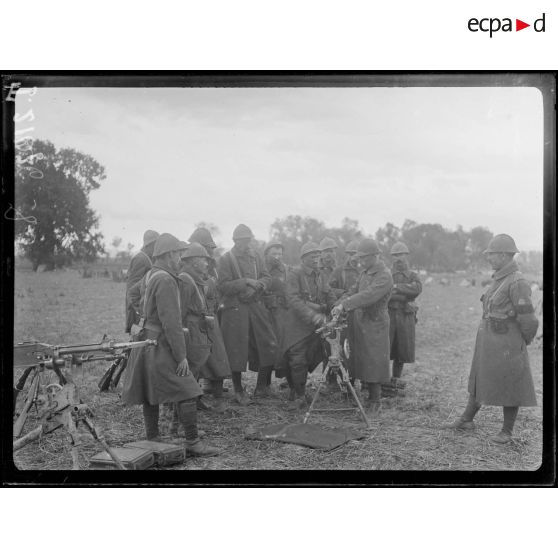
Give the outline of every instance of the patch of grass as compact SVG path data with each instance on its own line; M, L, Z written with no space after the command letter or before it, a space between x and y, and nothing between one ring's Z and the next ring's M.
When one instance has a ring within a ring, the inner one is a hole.
M208 459L189 459L176 469L251 469L478 470L535 470L540 466L542 451L542 407L520 409L512 444L501 448L487 439L501 428L502 408L485 406L479 413L473 433L457 433L438 429L440 424L459 415L467 399L467 380L481 308L479 300L484 289L480 286L463 288L453 284L445 286L435 282L425 286L418 300L417 363L405 365L404 378L407 382L406 398L385 399L380 420L375 422L364 440L350 442L331 452L326 452L283 443L245 440L245 428L288 421L299 422L303 417L287 411L285 399L265 400L241 409L230 400L233 388L227 380L229 409L223 416L200 411L199 422L208 439L224 451L220 456ZM15 341L36 340L54 344L90 343L99 341L104 333L123 341L125 284L98 278L82 279L77 271L42 273L18 271L15 278ZM142 413L139 407L126 407L120 402L119 393L98 393L97 384L105 369L101 363L92 363L73 373L81 395L95 414L94 421L111 445L118 446L144 437ZM16 466L22 469L70 469L72 463L65 433L58 431L14 454ZM356 412L314 413L310 421L328 427L343 426L363 430L364 426ZM542 402L542 351L540 346L530 346L529 351L538 400ZM91 437L84 432L81 448L81 467L88 468L87 458L100 450ZM336 396L320 399L320 406L347 406ZM255 373L244 374L248 390L255 388ZM36 425L36 417L30 416L25 433ZM318 379L315 372L310 379L310 393ZM278 382L274 380L275 389L283 398Z

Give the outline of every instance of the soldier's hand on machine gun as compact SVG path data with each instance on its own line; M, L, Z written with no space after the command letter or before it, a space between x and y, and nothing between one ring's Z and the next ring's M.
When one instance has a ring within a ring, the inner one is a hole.
M187 359L185 358L184 360L179 363L177 368L176 371L177 376L182 377L191 375L191 371L190 371Z
M258 290L263 288L264 286L262 282L255 279L250 278L246 278L246 282L247 286L251 287L257 291Z
M344 309L342 304L338 304L332 308L331 314L333 319L335 320L343 313Z

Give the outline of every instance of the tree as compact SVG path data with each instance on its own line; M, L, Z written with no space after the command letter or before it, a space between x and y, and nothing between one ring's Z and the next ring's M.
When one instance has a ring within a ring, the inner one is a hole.
M486 263L483 251L484 252L493 236L493 234L489 229L480 226L472 228L469 234L469 243L468 243L471 265L476 269L486 266Z
M16 238L25 255L31 260L35 272L41 264L46 264L46 270L51 270L76 260L95 261L99 254L104 253L103 238L98 230L98 217L89 206L89 192L100 188L100 182L106 178L104 167L92 157L70 148L57 149L50 141L32 140L24 151L16 151L15 201L20 212L35 218L16 221ZM29 154L31 150L34 170L29 173Z

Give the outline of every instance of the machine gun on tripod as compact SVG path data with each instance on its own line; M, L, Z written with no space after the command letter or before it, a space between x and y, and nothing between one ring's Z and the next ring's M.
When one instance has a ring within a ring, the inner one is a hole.
M124 354L134 348L149 345L156 345L156 340L148 340L132 342L119 342L105 338L98 344L58 346L35 342L20 343L14 346L14 367L26 367L14 388L14 421L13 431L14 443L13 447L14 453L42 435L50 433L62 427L65 428L71 439L73 468L79 470L78 449L80 442L78 427L83 424L98 443L109 453L120 469L124 468L119 459L109 447L91 420L93 413L80 397L78 388L74 382L71 372L64 374L61 369L68 364L72 367L95 361L110 361L121 362L124 358ZM40 425L21 438L19 437L27 420L29 412L34 405L40 416ZM30 378L30 387L20 411L16 413L16 403L18 395L24 388ZM45 370L54 370L59 382L45 385Z
M354 400L363 419L367 426L370 427L370 423L366 414L350 380L347 370L343 363L341 340L341 331L347 327L346 320L338 316L315 331L322 336L330 345L331 351L327 364L324 368L315 393L309 408L304 417L303 423L307 422L314 407L318 399L321 389L327 381L328 375L333 375L336 379L342 393L348 395L350 394ZM346 409L332 409L321 409L319 410L335 411L348 410Z

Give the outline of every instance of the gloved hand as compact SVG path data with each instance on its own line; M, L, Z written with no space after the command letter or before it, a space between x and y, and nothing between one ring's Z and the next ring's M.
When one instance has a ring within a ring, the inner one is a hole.
M335 319L339 317L343 311L344 309L342 304L337 304L339 305L334 306L331 312L333 318Z

